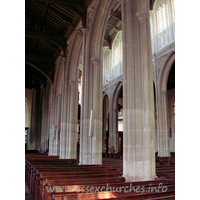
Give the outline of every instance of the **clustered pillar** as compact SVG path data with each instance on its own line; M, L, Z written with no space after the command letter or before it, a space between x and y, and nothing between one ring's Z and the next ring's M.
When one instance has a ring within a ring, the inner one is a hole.
M150 180L155 179L155 127L153 85L152 56L150 38L149 7L149 0L122 0L123 62L123 125L124 129L123 134L123 175L127 181L133 181ZM99 51L103 49L103 38L101 42L101 36L95 36L102 34L114 1L96 1L99 6L96 18L104 25L95 24L89 29L83 28L81 38L77 36L78 40L77 44L81 44L83 55L83 70L81 111L79 165L85 165L102 164L102 72L102 53ZM51 84L51 96L49 104L49 155L59 155L60 159L76 158L77 133L77 129L78 89L78 80L76 76L70 77L69 73L77 63L70 60L78 53L66 54L67 58L61 58L61 65L64 65L64 71L61 94L54 96L55 88ZM165 121L158 126L160 135L158 139L159 149L159 156L169 156L169 136L166 131L167 121ZM117 125L117 108L111 107L109 115L109 125L112 131L110 134L110 146L113 146L115 151L118 151ZM162 120L161 116L166 116L166 93L162 93L158 98L158 121ZM78 51L77 45L72 45L71 52ZM35 125L32 121L31 130L35 130ZM30 136L29 143L32 144L32 136ZM35 117L34 109L31 116ZM36 98L34 93L33 101L35 102ZM105 133L106 129L104 125L103 132Z
M138 1L136 0L128 1L130 0L122 0L122 19L123 25L122 29L123 33L123 112L124 116L123 121L124 125L123 138L123 175L126 179L126 181L133 181L150 180L155 178L155 132L154 109L153 87L152 58L150 40L149 11L149 1L143 0Z
M100 67L100 62L99 58L92 58L91 60L90 71L87 67L83 72L83 86L82 98L81 123L80 143L80 147L79 164L102 164L102 84L101 86L102 80L102 70ZM95 80L93 83L89 81Z
M114 152L118 152L118 112L117 107L114 107L113 102L114 99L113 98L110 104L109 113L109 146L110 148L113 147Z

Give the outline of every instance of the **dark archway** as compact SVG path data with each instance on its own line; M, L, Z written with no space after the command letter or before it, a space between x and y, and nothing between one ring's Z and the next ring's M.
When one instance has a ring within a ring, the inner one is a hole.
M102 150L103 154L106 153L108 153L109 141L109 99L107 95L105 94L104 93L103 102L103 115L102 117L103 121L102 132Z
M173 62L173 63L168 76L167 87L167 99L168 103L167 107L168 113L168 124L169 134L170 148L170 152L175 152L175 112L174 114L175 106L175 62Z
M117 128L118 134L118 151L120 156L124 155L123 154L123 86L121 86L121 88L119 92L118 101L118 120L117 118L118 126L118 130Z

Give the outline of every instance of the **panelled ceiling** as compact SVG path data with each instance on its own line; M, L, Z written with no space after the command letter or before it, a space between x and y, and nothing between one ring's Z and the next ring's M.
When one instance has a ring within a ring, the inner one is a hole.
M80 20L81 20L84 27L86 27L87 8L93 0L25 0L25 87L39 89L41 84L45 84L47 77L53 84L55 61L60 54L62 50L65 54L66 42L69 37ZM105 34L104 41L104 45L109 45L110 47L113 38L119 30L121 30L122 21L121 16L121 0L115 0L108 21Z
M66 41L69 37L73 31L80 19L85 27L86 21L86 13L88 5L91 3L91 0L25 0L25 87L39 89L41 84L45 84L47 78L53 83L54 73L55 61L62 50L65 54L66 45Z

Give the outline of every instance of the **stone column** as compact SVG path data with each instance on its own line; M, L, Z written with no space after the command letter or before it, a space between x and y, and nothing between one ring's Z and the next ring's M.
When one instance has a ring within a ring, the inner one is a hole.
M85 29L82 29L83 37L83 45L82 49L83 53L83 59L82 84L82 93L81 104L80 129L80 141L79 160L79 164L87 164L89 159L87 153L88 155L88 149L91 148L91 138L88 137L89 126L88 128L89 120L89 114L87 114L87 116L83 113L87 112L86 108L88 105L85 100L88 95L89 92L90 91L84 88L88 86L88 79L89 79L86 72L86 55L87 57L86 48L86 39L87 29L83 28ZM85 117L87 117L87 121L86 122ZM90 141L88 141L89 139Z
M61 112L60 114L61 110L61 104L60 106L61 102L61 94L59 94L58 96L57 94L56 102L57 106L56 107L56 113L55 111L56 115L55 114L56 120L55 122L56 126L56 132L55 145L55 149L56 155L59 155L60 151L60 118Z
M65 159L66 157L66 141L67 125L67 114L66 116L67 108L67 100L66 102L67 96L67 81L66 64L66 57L63 57L62 60L64 67L64 76L62 90L61 108L61 117L60 134L60 151L59 158L61 159Z
M34 89L32 89L32 98L31 115L31 120L30 131L28 136L27 147L28 150L34 150L36 148L37 144L37 135L38 137L37 128L37 116L38 112L37 114L38 108L37 95L37 91Z
M168 121L167 114L167 110L168 106L167 105L167 91L159 91L158 94L158 101L157 118L158 124L157 122L158 136L158 157L169 157L170 155L170 151L169 136Z
M94 73L94 78L93 97L93 111L94 111L93 115L94 123L92 147L93 147L93 156L92 163L97 164L102 164L102 133L101 135L102 127L102 91L103 73L103 69L102 65L100 68L100 59L96 57L94 58L92 58L92 62Z
M123 137L123 175L126 179L126 181L131 181L150 180L155 179L155 128L154 109L153 86L152 59L149 18L149 1L145 0L122 0L123 44L123 112L124 116L123 121L124 128Z
M113 97L110 98L112 99L109 103L109 147L110 149L112 145L115 152L118 152L118 112L117 108L115 108L113 104L114 104L113 100L114 101Z
M86 65L84 65L83 72L83 89L82 93L81 122L80 145L80 151L79 160L80 164L102 164L102 70L100 67L100 58L92 58L91 62L92 66L86 68ZM91 123L89 122L91 117ZM84 56L86 56L85 54L84 52Z
M103 33L105 33L106 24L111 10L113 5L113 0L105 1L95 1L94 10L93 20L89 17L88 21L87 38L85 33L83 33L83 76L82 95L81 118L80 141L80 157L79 155L80 164L102 164L102 86L103 68L102 64L103 56ZM91 112L93 117L90 124Z
M41 144L43 144L48 138L48 117L49 119L48 112L49 107L48 105L49 101L48 103L48 97L49 93L46 88L43 88L43 95L42 110L42 120L41 127L42 125L41 130Z
M48 110L49 108L48 113L49 116L48 123L49 126L48 127L49 141L49 150L48 155L51 155L52 154L52 150L51 137L51 133L52 129L51 124L51 109L52 111L51 105L51 101L49 104Z
M54 98L53 108L52 119L53 117L52 122L52 140L51 138L52 146L53 150L52 155L57 155L55 156L59 155L60 151L60 126L59 122L60 112L60 96L62 95L56 95L55 93Z
M54 120L55 116L55 105L54 101L55 103L54 87L55 86L51 85L51 95L50 93L51 97L50 111L49 115L50 117L50 123L49 138L49 155L56 155L55 148L55 141L56 133L55 118Z
M72 80L70 80L69 83L69 104L68 109L69 107L68 113L68 117L67 121L68 127L66 142L66 158L69 159L76 159L77 147L77 125L78 107L78 85L76 81Z

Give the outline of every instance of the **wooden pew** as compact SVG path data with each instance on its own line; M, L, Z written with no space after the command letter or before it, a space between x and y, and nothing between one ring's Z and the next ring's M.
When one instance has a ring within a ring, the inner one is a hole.
M117 199L143 199L167 196L176 194L175 193L175 187L173 186L168 186L167 190L163 192L158 192L153 189L153 191L152 192L150 187L150 190L148 185L147 185L142 189L145 191L146 189L146 192L139 192L137 191L129 192L125 191L125 189L120 192L110 192L112 191L104 192L100 192L96 193L92 192L88 193L75 193L55 194L57 193L52 194L50 198L46 198L49 200L50 199L57 199L55 200L64 199Z
M82 185L87 186L90 188L96 186L102 186L109 183L109 186L122 187L122 186L126 187L129 183L124 183L125 179L122 177L123 161L118 159L103 158L103 165L76 165L77 162L73 160L61 160L57 157L50 157L42 155L37 155L36 157L28 155L25 162L25 170L26 174L25 179L29 184L31 191L34 196L36 200L41 199L57 199L55 200L64 199L96 199L97 197L103 199L110 199L114 198L121 199L132 199L157 198L161 198L166 199L165 196L170 196L168 197L173 198L175 193L175 167L166 165L160 165L156 168L156 172L159 177L163 177L163 180L159 179L154 181L149 181L155 186L161 183L165 184L168 188L165 194L156 192L144 193L130 192L126 193L122 192L97 192L99 193L89 192L80 193L74 192L48 192L46 188L52 186L59 187L70 186L77 187ZM140 183L140 184L144 184L146 190L150 186L144 181ZM139 184L138 182L134 182L131 184Z
M130 184L133 184L131 185L136 187L141 186L145 186L145 185L149 187L150 183L152 187L153 186L157 186L162 182L159 180L155 180L153 181L147 181L135 182L117 183L111 183L110 182L108 186L107 184L109 183L104 184L103 183L95 184L86 184L88 185L80 184L75 186L73 185L64 185L60 183L61 184L54 185L54 187L55 190L53 191L53 187L51 191L49 187L50 186L45 186L45 190L44 197L45 200L50 200L52 195L62 195L62 196L66 194L67 193L67 195L72 195L77 194L77 189L79 192L80 193L86 193L87 190L89 191L92 189L94 190L95 187L100 187L105 190L106 190L106 186L107 187L112 189L113 187L117 188L121 187L123 193L125 187L130 187ZM73 189L71 192L67 192L65 191L66 187ZM85 191L82 190L82 186L83 188L85 185ZM62 192L62 190L64 186L64 190ZM55 187L56 189L56 186L58 190L56 190ZM103 187L104 185L104 189ZM87 186L87 189L86 188Z
M92 177L93 177L97 180L92 179L93 183L94 181L99 182L99 177L101 177L101 180L105 178L106 178L105 182L107 182L111 180L110 177L114 177L112 179L113 182L119 181L119 177L118 179L117 177L120 175L121 176L122 174L116 170L112 173L106 174L105 172L111 168L107 167L94 166L88 165L90 166L74 166L74 165L70 163L65 163L69 166L60 166L56 164L50 163L38 162L34 162L33 160L33 165L31 165L30 182L29 186L31 191L34 196L35 193L36 197L38 193L37 188L39 184L38 183L37 174L36 169L40 171L40 170L49 171L54 171L63 172L63 170L66 171L70 171L74 173L76 169L79 170L85 170L86 173L88 169L89 170L92 170L94 174L95 173ZM66 181L68 181L72 182L72 179L70 179L69 180L70 176L66 177L68 178L67 180L63 179L64 177L63 176L54 178L52 179L59 179L59 183L61 180L67 183ZM79 180L74 180L75 176L72 177L72 174L71 177L72 178L73 178L74 183L76 183L76 185L80 179L81 177L83 181L84 175L86 179L86 177L84 173L81 174L83 175L77 176L76 176ZM102 175L97 174L94 170L98 170L101 168ZM44 180L47 182L47 181L53 181L49 178ZM122 177L120 177L121 180L120 181L123 180L124 182L124 178ZM91 181L89 180L88 182L87 178L85 183L87 183ZM90 179L91 179L91 175L90 174ZM73 165L73 169L72 167Z

